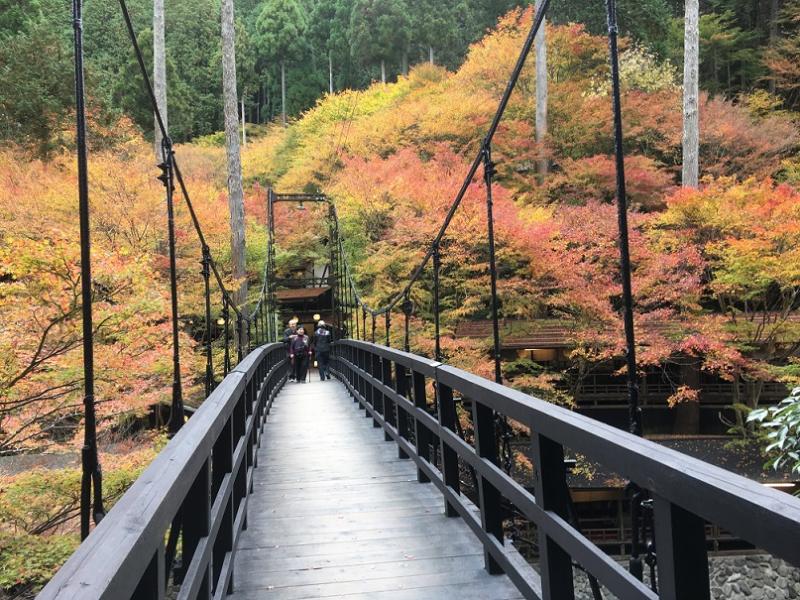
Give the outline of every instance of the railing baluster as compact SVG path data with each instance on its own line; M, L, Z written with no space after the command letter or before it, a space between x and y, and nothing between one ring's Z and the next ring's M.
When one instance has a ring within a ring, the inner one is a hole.
M709 571L705 531L705 520L658 496L654 495L655 536L658 542L657 554L659 597L664 600L709 600L711 596L709 585Z
M438 416L440 425L454 433L456 432L456 423L457 415L452 388L437 382L436 386L438 403ZM442 471L445 485L450 488L456 494L460 493L459 466L457 453L447 445L443 436L440 440L440 451L442 459ZM445 509L448 517L457 517L459 514L455 507L445 500Z
M431 463L431 446L433 442L433 437L427 427L421 424L419 420L414 418L416 450L418 455L426 461ZM413 399L416 407L426 412L428 411L427 400L426 380L424 375L412 370ZM427 483L431 480L419 467L417 470L417 480L421 483Z
M358 367L363 372L358 374L358 389L362 399L363 399L366 404L367 392L367 383L362 373L367 370L367 365L366 352L362 349L358 349L357 352Z
M408 373L405 367L398 362L395 362L395 391L401 396L407 399L409 398L408 387ZM395 405L397 420L397 427L400 437L408 442L409 432L408 415L405 409L398 404ZM398 457L401 459L408 459L409 455L403 449L398 447Z
M369 383L370 403L374 411L378 414L383 414L382 407L382 395L375 385L375 381L380 379L381 375L381 370L380 357L376 354L371 354L371 368L369 372L371 376ZM381 426L377 419L373 419L373 425L376 429Z
M495 432L495 416L493 410L483 405L478 400L473 400L473 413L475 440L475 449L478 456L488 460L494 464L498 464L497 442ZM488 533L495 536L502 546L504 538L502 521L503 515L501 500L501 496L498 490L480 474L477 475L478 482L479 504L483 529ZM485 548L484 553L485 565L488 572L492 574L500 574L504 571Z
M162 540L150 561L130 600L164 600L165 596L165 548Z
M250 395L248 391L251 385L247 385L243 391L233 411L233 435L232 448L234 453L239 443L244 440L245 448L245 454L235 473L231 473L234 480L234 488L232 498L232 511L234 520L247 493L247 473L248 469L251 465L250 449L248 447L248 441L245 437L246 429L246 424ZM247 525L247 520L245 515L243 527L246 529Z
M564 519L568 519L569 493L565 480L564 451L561 445L535 432L532 435L532 444L535 472L535 495L537 504L547 511L552 511ZM542 579L543 600L574 600L572 558L550 538L540 530L539 537L540 568Z
M396 421L395 404L388 394L381 393L382 403L382 413L387 425L394 427L397 425ZM386 386L392 388L392 363L387 357L380 357L381 366L380 381ZM384 429L384 435L385 441L391 441L393 439L389 433L388 429Z
M194 556L201 539L209 535L210 527L210 514L211 506L210 491L212 490L210 460L206 460L191 487L183 504L182 511L187 517L184 521L182 531L182 559L184 576ZM202 580L198 591L197 600L209 600L211 596L211 566L210 561L200 576Z
M215 500L223 484L226 475L232 476L233 442L233 414L227 420L213 448L212 461L212 502ZM232 551L233 543L233 493L228 500L223 510L222 521L213 549L213 572L212 593L216 593L226 552Z

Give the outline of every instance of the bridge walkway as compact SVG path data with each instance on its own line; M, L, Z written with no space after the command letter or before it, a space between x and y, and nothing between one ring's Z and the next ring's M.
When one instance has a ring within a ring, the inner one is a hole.
M443 495L431 484L418 484L414 462L397 458L397 445L385 442L382 429L376 429L338 381L319 382L314 374L312 383L287 385L274 402L266 424L253 480L254 490L249 498L247 530L243 531L235 555L234 600L324 598L344 598L348 600L440 600L446 598L493 600L523 598L506 576L490 576L484 568L483 548L463 520L445 517Z

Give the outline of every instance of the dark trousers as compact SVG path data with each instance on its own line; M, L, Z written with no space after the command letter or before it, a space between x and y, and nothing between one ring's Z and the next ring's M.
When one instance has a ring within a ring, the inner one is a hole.
M294 373L296 381L300 382L305 381L308 367L308 357L306 353L302 355L295 355L294 360Z
M323 352L318 352L316 357L318 361L320 380L330 379L329 367L330 359L330 351L325 351Z

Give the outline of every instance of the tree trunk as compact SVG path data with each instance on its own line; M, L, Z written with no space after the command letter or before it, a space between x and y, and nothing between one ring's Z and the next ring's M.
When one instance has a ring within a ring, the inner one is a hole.
M409 67L408 64L408 55L407 51L403 51L401 59L401 71L404 76L407 76Z
M548 81L545 21L543 21L535 39L536 99L535 134L539 152L543 152L544 145L548 130ZM541 156L537 162L537 169L538 178L541 184L549 171L549 161L545 156ZM537 8L542 1L538 0Z
M432 46L429 46L429 63L432 65L434 65L434 50Z
M683 134L683 158L682 181L684 187L697 187L699 183L699 0L686 0L684 64L684 90L683 109L684 113Z
M154 60L153 83L156 100L165 128L167 127L167 92L166 69L165 40L165 21L164 0L154 0L153 7L153 54ZM154 150L157 162L162 162L162 134L157 121L154 115Z
M245 100L245 94L243 90L241 101L241 116L242 138L242 147L246 146L247 141L246 134L246 123Z
M381 59L381 80L384 85L386 82L386 76L385 61Z
M332 95L334 92L333 77L333 73L332 54L330 51L328 56L329 60L329 93Z
M257 103L256 107L255 118L256 123L261 124L261 111L263 100L263 84L259 84L258 97Z
M283 127L287 127L286 95L286 88L285 67L285 63L281 62L281 107L282 123Z
M233 0L222 0L221 6L222 24L222 54L224 110L230 220L231 232L231 250L233 266L233 277L240 284L234 295L234 300L246 316L247 281L246 277L244 211L240 148L239 144L235 46L234 11ZM242 338L241 343L246 348L247 340Z
M770 9L769 40L771 46L777 42L779 35L778 21L780 13L781 4L780 0L771 0ZM776 92L776 82L774 78L770 78L769 83L769 89L770 93L775 94Z

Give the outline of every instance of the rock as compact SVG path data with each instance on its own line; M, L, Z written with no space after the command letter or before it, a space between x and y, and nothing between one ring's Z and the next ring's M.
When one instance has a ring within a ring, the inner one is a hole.
M726 597L730 597L733 590L732 585L728 583L725 583L722 587L722 591L724 596Z

